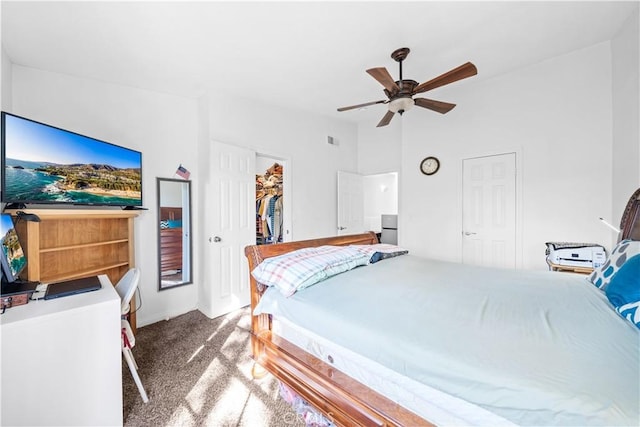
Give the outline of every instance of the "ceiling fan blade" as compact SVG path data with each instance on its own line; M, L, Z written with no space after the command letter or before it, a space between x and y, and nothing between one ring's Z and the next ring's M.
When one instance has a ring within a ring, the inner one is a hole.
M395 113L391 111L387 111L387 112L383 117L376 127L380 127L388 125L395 114Z
M388 100L379 100L381 101L376 101L355 105L344 107L339 108L336 110L340 112L364 107L377 104L384 103L388 102Z
M421 93L439 87L452 83L459 80L473 76L477 74L477 68L470 61L431 80L418 85L414 90L413 94Z
M386 68L382 67L373 68L366 70L369 74L385 87L390 93L396 93L401 89L397 85L392 77L389 73Z
M414 101L415 105L438 112L444 114L448 112L456 106L456 104L454 104L423 98L415 98Z

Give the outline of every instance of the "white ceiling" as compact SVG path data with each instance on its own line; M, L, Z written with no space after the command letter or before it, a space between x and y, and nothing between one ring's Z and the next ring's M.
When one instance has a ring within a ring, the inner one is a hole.
M468 61L477 65L479 75L450 85L465 85L473 79L484 79L578 49L611 39L631 13L638 13L638 1L603 2L299 2L24 2L2 0L2 44L14 64L194 98L205 93L233 93L245 99L304 110L346 120L379 120L386 108L378 104L365 111L336 112L337 107L385 99L381 85L364 71L368 68L383 66L398 79L398 65L389 56L398 47L409 47L411 52L403 65L403 76L421 83ZM428 93L428 97L450 102L443 87Z

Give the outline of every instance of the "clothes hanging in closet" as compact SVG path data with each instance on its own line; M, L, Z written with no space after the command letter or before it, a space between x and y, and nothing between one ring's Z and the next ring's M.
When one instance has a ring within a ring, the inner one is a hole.
M283 196L275 194L266 194L256 200L256 231L258 236L262 236L263 243L274 243L282 241L282 216Z
M283 200L282 196L283 188L283 168L279 163L275 163L262 175L256 175L256 244L275 243L282 242L283 214Z

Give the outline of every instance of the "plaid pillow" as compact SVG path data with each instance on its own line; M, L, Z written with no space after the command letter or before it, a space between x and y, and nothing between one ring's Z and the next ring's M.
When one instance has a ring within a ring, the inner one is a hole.
M274 286L285 296L291 296L298 290L305 288L334 275L368 263L369 255L354 247L346 246L321 246L313 248L305 248L275 257L265 259L252 272L253 277L259 282L267 286Z

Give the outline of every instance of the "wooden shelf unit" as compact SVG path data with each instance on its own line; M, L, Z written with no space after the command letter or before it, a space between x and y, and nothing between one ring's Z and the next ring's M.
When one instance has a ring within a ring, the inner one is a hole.
M24 279L46 283L56 282L76 278L102 274L106 274L114 285L130 268L135 266L134 231L134 218L138 216L139 211L72 209L67 210L47 209L25 209L25 213L32 213L38 215L40 222L17 220L16 210L7 210L14 218L15 227L27 258L27 267L23 273ZM132 300L132 312L130 321L135 331L135 300Z

